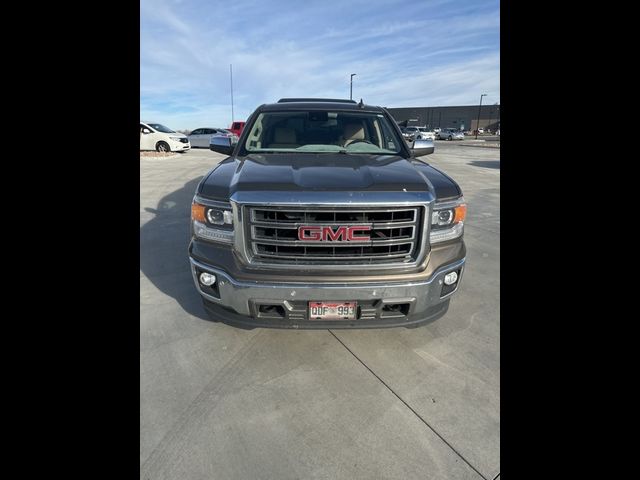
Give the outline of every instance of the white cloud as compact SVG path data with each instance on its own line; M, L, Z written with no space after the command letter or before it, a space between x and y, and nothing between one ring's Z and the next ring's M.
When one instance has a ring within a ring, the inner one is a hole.
M389 107L476 104L480 93L489 93L491 103L499 102L499 18L495 5L482 12L414 18L408 15L387 19L382 9L352 6L355 10L364 12L352 18L344 15L323 23L321 15L326 8L323 3L299 4L299 8L279 11L269 10L269 5L257 4L253 10L237 2L218 4L141 0L141 116L165 123L175 129L229 125L230 119L229 63L233 63L236 120L244 119L260 104L283 97L306 96L346 98L349 93L349 74L354 72L354 98ZM456 2L439 2L440 6L450 7ZM407 4L403 2L393 8L400 9Z

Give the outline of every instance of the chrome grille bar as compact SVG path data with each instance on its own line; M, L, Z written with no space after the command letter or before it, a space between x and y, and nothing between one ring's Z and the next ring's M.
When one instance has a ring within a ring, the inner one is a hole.
M312 208L246 206L247 211L244 218L248 220L246 227L247 250L258 262L320 265L342 263L366 265L377 264L403 264L415 261L419 254L420 238L424 215L422 206L380 208L346 207ZM299 226L321 226L325 227L356 226L367 226L371 227L369 239L360 241L324 241L320 242L301 241L298 237Z

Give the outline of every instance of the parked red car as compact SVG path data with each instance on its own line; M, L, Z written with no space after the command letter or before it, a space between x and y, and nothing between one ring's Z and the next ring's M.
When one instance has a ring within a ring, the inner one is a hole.
M239 137L244 127L246 122L233 122L231 126L228 130L230 131Z

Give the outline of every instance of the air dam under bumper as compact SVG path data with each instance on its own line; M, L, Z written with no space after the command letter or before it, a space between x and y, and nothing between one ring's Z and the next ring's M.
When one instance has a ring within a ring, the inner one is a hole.
M429 323L441 317L447 312L450 298L458 289L464 269L465 259L441 267L427 281L381 284L362 283L287 283L239 282L223 271L190 258L192 274L197 289L203 298L205 309L213 320L242 327L301 328L305 329L350 328L414 327ZM356 320L317 321L308 319L308 301L358 301L358 312ZM459 272L455 289L442 296L444 275L453 271ZM204 291L198 280L198 275L204 271L216 275L216 283Z

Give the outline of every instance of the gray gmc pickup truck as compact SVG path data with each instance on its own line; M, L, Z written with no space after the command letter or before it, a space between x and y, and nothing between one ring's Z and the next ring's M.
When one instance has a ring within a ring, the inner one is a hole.
M194 283L203 300L205 310L213 320L247 328L262 327L297 328L337 328L416 327L444 316L463 276L466 250L463 240L463 224L467 210L460 188L453 179L419 158L435 151L431 140L416 140L412 148L405 142L397 124L385 109L349 100L321 99L282 99L274 104L261 105L250 117L239 140L234 145L228 137L212 138L210 149L228 156L200 180L193 201L189 254Z

